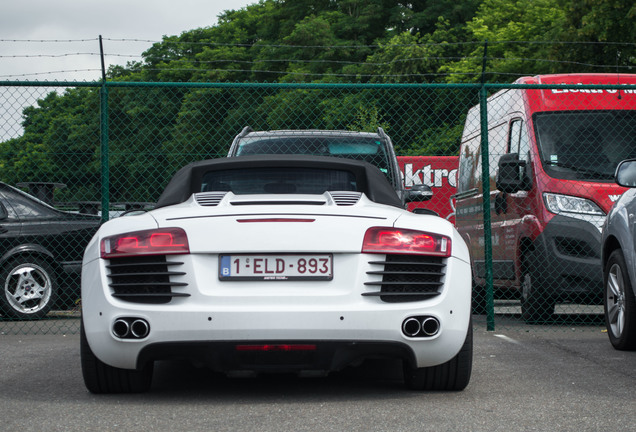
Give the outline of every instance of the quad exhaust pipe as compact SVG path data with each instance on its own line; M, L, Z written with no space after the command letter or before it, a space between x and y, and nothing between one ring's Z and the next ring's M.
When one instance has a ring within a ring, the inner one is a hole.
M430 316L419 316L415 317L410 317L404 320L402 327L403 334L409 337L432 337L438 334L440 329L440 323L437 318Z
M112 325L112 332L114 336L120 339L142 339L148 336L150 329L149 323L145 319L137 318L117 318Z

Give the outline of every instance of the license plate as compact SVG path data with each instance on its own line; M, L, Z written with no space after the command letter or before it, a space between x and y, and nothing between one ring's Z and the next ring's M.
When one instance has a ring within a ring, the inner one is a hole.
M333 276L333 256L329 254L273 255L252 255L243 254L239 255L219 255L219 280L331 280Z

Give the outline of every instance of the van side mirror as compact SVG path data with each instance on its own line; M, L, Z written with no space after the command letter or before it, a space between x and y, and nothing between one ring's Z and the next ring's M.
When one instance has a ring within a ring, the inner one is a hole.
M528 176L526 172L526 168L527 162L519 159L518 153L509 153L501 156L498 165L498 170L496 178L496 186L498 190L507 193L514 193L523 190L529 190L531 184Z
M405 191L405 202L419 202L426 201L430 200L433 196L433 192L430 186L422 184L416 184L409 189Z
M620 162L616 170L615 177L615 182L621 186L628 187L636 187L636 158L631 160L625 160Z

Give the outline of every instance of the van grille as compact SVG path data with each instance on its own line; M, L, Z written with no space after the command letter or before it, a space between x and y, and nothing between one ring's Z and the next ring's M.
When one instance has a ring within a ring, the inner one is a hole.
M365 292L362 296L379 296L382 301L389 303L395 303L421 301L439 295L443 286L446 264L444 258L416 255L386 255L385 261L370 261L369 263L378 269L367 272L368 275L382 275L382 281L365 282L366 286L379 287L379 291Z
M188 283L172 282L170 277L186 275L182 272L170 271L168 268L184 264L180 262L167 261L164 255L156 256L127 257L111 259L106 267L111 281L109 285L112 290L112 295L118 299L131 302L151 304L163 304L168 303L175 297L187 297L191 294L179 292L174 292L173 288L185 287Z

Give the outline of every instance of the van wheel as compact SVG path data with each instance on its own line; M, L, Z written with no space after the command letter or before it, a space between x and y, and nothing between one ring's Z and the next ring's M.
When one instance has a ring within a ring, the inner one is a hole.
M555 300L552 296L547 296L542 290L538 290L536 285L533 281L533 276L529 270L524 268L522 272L521 281L521 307L522 317L527 324L536 324L545 323L551 320L553 314L555 309Z
M453 358L447 362L436 366L419 368L413 367L404 360L403 367L404 381L407 388L413 390L444 391L459 391L464 390L470 380L472 370L473 348L473 335L472 320L470 320L466 337L463 345L458 354Z
M616 350L636 350L636 301L631 283L627 272L627 268L622 251L619 249L612 252L607 263L604 276L604 308L607 332L611 343Z
M92 351L88 343L82 321L80 325L80 353L82 374L86 388L92 393L98 394L109 393L141 393L150 390L153 370L153 363L150 363L141 370L132 370L122 369L110 366L104 363L97 358Z

